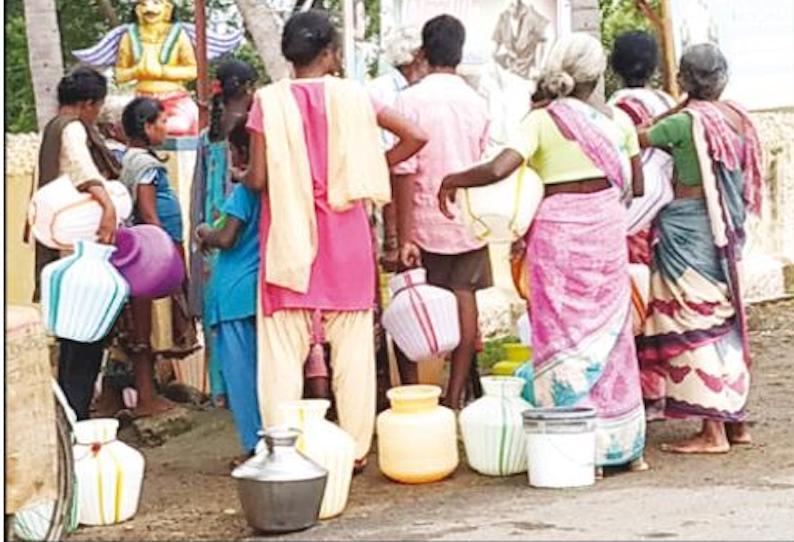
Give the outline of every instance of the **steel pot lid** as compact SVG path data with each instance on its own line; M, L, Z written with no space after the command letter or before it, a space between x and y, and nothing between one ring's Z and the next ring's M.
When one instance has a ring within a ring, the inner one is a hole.
M262 482L291 482L311 480L327 477L328 471L296 450L295 446L298 438L301 434L300 430L286 427L275 427L264 432L264 437L266 448L244 463L233 470L232 477L236 479L243 479Z

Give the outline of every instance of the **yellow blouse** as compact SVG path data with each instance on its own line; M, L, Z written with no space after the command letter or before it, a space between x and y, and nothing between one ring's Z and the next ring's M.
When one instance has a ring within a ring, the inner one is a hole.
M604 173L586 156L576 141L566 139L560 131L546 109L537 109L530 112L522 121L516 130L507 146L519 153L546 184L556 184L593 178L603 177ZM637 132L631 119L622 111L613 107L614 116L612 120L621 135L622 149L631 157L638 155L640 151Z

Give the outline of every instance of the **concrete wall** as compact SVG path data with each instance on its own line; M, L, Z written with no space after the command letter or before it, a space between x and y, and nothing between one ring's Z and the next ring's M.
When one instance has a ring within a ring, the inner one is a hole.
M571 29L575 32L587 32L600 39L600 33L601 15L598 0L571 0Z
M31 302L33 287L34 252L32 246L25 245L22 240L35 165L38 154L39 139L37 134L6 135L5 194L6 267L6 304L27 304Z

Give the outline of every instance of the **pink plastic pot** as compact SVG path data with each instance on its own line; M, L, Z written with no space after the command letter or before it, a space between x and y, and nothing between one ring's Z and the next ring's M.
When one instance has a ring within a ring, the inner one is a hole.
M118 229L116 241L117 249L110 261L130 285L130 296L134 297L155 299L172 295L179 290L185 278L185 269L183 260L175 244L164 230L156 226L144 224Z

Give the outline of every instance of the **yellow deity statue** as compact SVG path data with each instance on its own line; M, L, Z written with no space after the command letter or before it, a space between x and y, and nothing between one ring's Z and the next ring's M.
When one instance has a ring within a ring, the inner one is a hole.
M192 136L198 134L198 109L185 85L197 77L197 65L195 49L195 25L174 20L174 5L172 0L137 0L135 7L135 22L118 26L105 35L96 46L72 52L82 62L99 68L115 66L115 79L118 84L134 82L137 95L155 98L162 102L168 116L168 134L174 136ZM207 31L207 52L210 59L237 48L244 36L240 30L226 35L219 35Z

